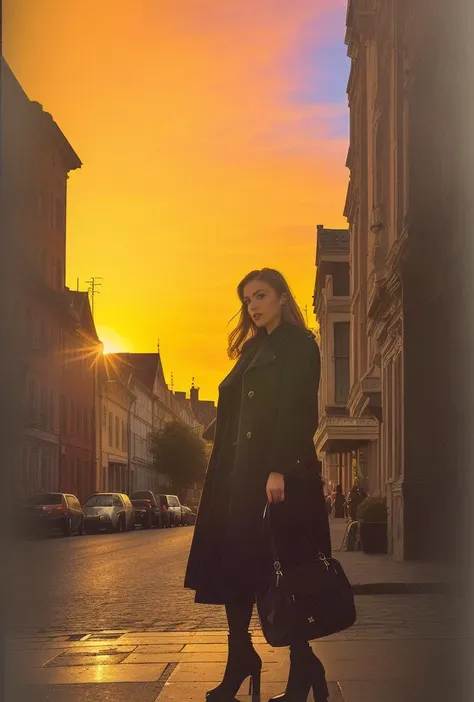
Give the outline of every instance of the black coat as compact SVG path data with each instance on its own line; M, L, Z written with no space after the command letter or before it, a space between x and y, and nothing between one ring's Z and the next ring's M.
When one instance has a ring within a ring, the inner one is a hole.
M327 555L331 554L328 520L318 462L312 438L318 426L318 388L320 376L320 354L313 335L308 330L283 322L269 335L257 336L246 343L239 359L229 374L220 385L214 445L202 494L184 585L196 591L196 601L213 604L223 603L245 591L253 592L261 585L270 564L267 543L262 536L262 515L267 500L265 487L270 471L279 472L285 475L285 503L273 507L282 564L289 563L305 554L311 538L313 548L318 548Z

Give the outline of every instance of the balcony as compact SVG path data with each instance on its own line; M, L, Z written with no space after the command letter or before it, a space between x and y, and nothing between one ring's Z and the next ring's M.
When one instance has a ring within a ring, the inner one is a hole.
M327 414L322 416L321 421L314 439L316 450L319 455L323 453L343 453L348 452L379 438L379 422L374 418L369 416L357 417L350 417L346 415L329 415Z

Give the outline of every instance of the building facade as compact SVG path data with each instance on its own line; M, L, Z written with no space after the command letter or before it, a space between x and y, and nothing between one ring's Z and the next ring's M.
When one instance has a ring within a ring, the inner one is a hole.
M327 229L318 224L316 261L317 273L314 296L314 311L319 323L319 340L321 359L321 377L319 393L319 425L315 438L315 446L322 463L323 474L329 492L339 484L346 495L356 478L364 480L366 467L361 459L362 447L370 446L378 440L378 423L368 412L355 417L349 413L348 403L353 373L351 366L351 339L353 335L351 307L350 234L348 230Z
M77 495L81 501L95 491L98 479L96 472L96 400L98 377L98 363L102 353L102 345L97 336L87 292L72 291L65 289L64 294L69 313L69 325L64 324L61 331L61 352L59 360L62 367L61 390L59 402L60 455L59 478L59 490Z
M131 477L130 449L131 437L131 416L132 406L136 399L130 380L130 374L123 373L120 365L111 357L104 355L100 361L98 375L98 411L100 427L98 431L98 450L100 470L96 484L96 490L105 491L117 491L129 493L132 482Z
M350 113L350 143L347 160L350 176L345 209L351 232L351 387L347 404L351 417L362 417L369 412L379 423L379 439L363 447L365 475L370 493L380 492L387 497L389 520L389 549L397 559L432 557L449 552L445 522L439 518L440 494L445 501L453 483L445 477L452 458L446 433L450 426L450 442L459 434L459 427L453 425L452 416L458 416L453 388L460 383L452 339L458 338L461 321L452 304L457 290L462 301L464 278L463 244L467 231L461 214L462 172L468 167L454 135L447 127L456 112L459 127L465 119L457 109L463 98L461 83L451 79L463 72L462 52L450 28L451 14L424 0L349 0L346 41L351 62L348 90Z
M67 181L70 172L81 167L81 161L52 117L40 104L29 99L2 58L2 238L9 242L11 270L16 272L9 291L10 326L13 336L18 338L19 353L15 361L15 382L23 387L23 402L15 409L15 420L23 429L17 438L19 457L11 471L10 492L23 497L41 490L58 490L60 485L60 403L63 367L61 357L63 330L69 328L71 311L64 295L65 283L66 221Z

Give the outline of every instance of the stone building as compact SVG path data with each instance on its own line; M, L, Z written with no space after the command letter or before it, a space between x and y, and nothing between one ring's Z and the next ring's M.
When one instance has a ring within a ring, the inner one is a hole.
M97 452L99 468L95 491L118 491L128 493L131 484L130 469L131 410L136 397L131 386L131 374L124 372L120 364L115 361L113 356L105 355L100 359L98 373L98 409Z
M160 353L124 353L114 354L112 359L123 381L134 395L130 407L129 471L126 486L128 492L149 489L159 492L166 491L170 485L170 477L165 473L158 473L155 468L151 451L150 435L153 431L161 429L169 422L179 420L198 434L202 433L202 426L194 415L190 406L181 396L168 388L165 380Z
M96 404L98 362L102 355L102 345L98 338L93 320L89 298L86 292L72 291L66 288L64 292L65 300L68 304L68 323L64 322L61 329L61 351L59 361L62 365L59 405L60 449L59 490L77 495L81 501L96 490L97 479L96 472Z
M322 225L318 225L316 263L317 273L314 297L314 311L319 323L321 366L321 378L319 392L319 426L315 438L315 444L318 455L322 461L323 474L329 492L335 485L340 484L345 495L349 491L356 476L361 477L364 471L362 446L366 452L378 440L379 430L378 422L368 413L362 412L360 416L350 415L348 409L349 394L354 370L351 366L351 337L354 333L351 317L350 234L348 230L327 229Z
M75 315L65 294L67 180L70 172L81 167L81 161L52 117L39 103L29 99L4 60L2 58L2 192L1 239L9 248L8 302L3 308L3 320L10 333L9 343L16 349L15 358L10 360L7 384L12 382L12 397L22 396L21 402L11 404L10 431L15 433L17 459L10 461L9 491L23 497L41 490L58 490L60 485L60 401L63 377L62 348L65 330L69 329Z
M458 44L453 24L461 18L440 5L426 0L349 0L346 41L351 62L348 90L350 113L350 144L347 159L350 177L345 210L351 233L351 387L347 404L351 418L369 413L379 421L380 439L364 447L364 470L370 492L378 491L387 496L389 512L389 548L396 558L407 559L437 556L450 550L446 518L455 475L453 448L464 424L457 402L468 410L460 379L462 318L466 297L465 258L468 250L467 203L463 175L470 172L458 133L448 125L467 130L466 115L460 108L464 97L460 76L464 74L463 46ZM455 340L458 344L459 363L456 357Z

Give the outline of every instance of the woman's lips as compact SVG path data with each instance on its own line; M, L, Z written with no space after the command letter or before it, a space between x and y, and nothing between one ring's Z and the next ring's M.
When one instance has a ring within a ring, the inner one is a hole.
M256 313L253 315L253 319L256 321L262 316L261 313Z

